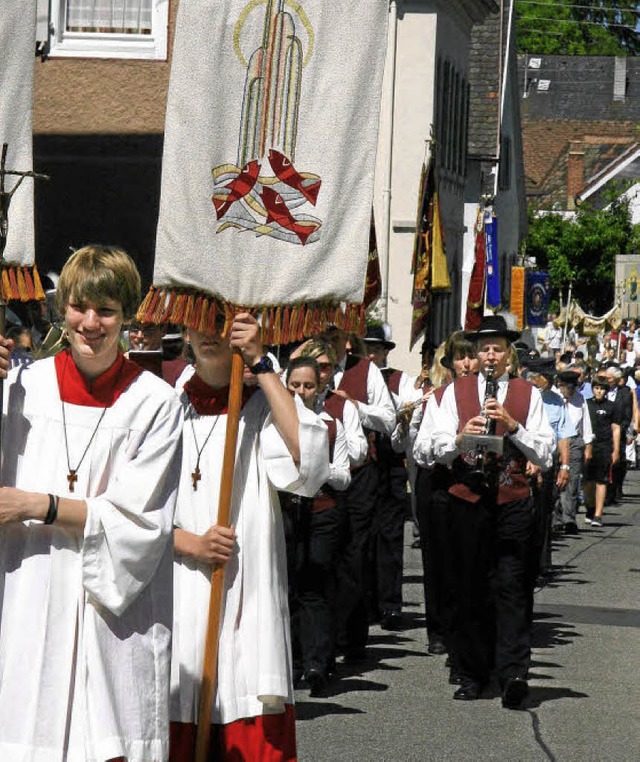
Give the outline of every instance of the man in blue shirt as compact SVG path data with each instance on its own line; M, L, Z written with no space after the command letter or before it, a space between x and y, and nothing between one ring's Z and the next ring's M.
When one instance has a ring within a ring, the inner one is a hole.
M555 434L557 447L554 457L554 465L547 471L542 474L542 483L539 488L536 501L537 533L537 543L540 552L537 566L534 565L535 578L539 575L548 575L552 570L551 547L551 525L558 491L564 490L569 482L570 462L570 438L577 435L576 428L567 415L562 397L552 390L553 381L555 376L555 361L552 357L529 361L526 376L529 381L540 390L546 415Z

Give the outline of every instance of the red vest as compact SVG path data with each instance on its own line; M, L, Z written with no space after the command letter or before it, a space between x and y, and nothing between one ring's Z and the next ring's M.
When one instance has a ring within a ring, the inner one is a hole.
M497 471L497 496L496 501L499 505L530 497L530 487L526 473L526 457L511 441L502 425L498 423L495 434L504 436L504 451L502 456L487 455L487 467ZM453 382L459 421L458 433L461 432L468 420L479 414L481 407L478 392L478 378L474 375L458 378ZM453 470L455 483L449 490L450 494L468 502L477 503L483 496L468 483L468 476L475 463L474 453L466 453L454 459ZM529 409L532 385L520 378L510 378L508 384L508 388L504 406L512 417L525 427Z

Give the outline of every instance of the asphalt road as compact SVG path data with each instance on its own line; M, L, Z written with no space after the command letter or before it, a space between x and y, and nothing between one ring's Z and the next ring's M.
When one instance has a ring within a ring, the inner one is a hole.
M554 576L536 595L531 693L523 711L502 709L497 686L490 686L481 699L470 703L453 701L443 657L427 655L419 551L408 547L411 540L407 525L405 560L404 609L408 630L391 634L373 626L367 661L356 668L342 664L326 698L310 698L304 690L296 693L298 749L300 762L340 762L469 761L500 760L506 762L638 762L640 758L640 471L631 471L627 479L625 503L606 509L605 526L598 530L586 527L580 514L580 536L561 539L554 544Z

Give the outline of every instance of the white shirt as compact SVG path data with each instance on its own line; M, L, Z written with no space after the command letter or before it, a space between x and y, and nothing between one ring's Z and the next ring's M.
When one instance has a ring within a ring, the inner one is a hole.
M356 468L363 464L367 456L368 450L368 443L359 417L358 410L354 404L348 400L344 401L342 421L348 450L348 455L351 468ZM326 395L316 397L315 411L320 414Z
M436 423L438 404L433 393L427 404L419 425L413 448L413 457L418 465L424 467L432 467L435 463L435 459L433 451L433 440L432 438Z
M357 408L360 420L363 427L385 434L391 435L396 424L395 408L391 396L381 372L374 363L370 363L367 378L367 403L358 401ZM338 389L343 376L346 360L346 356L339 365L334 376L335 389Z
M537 389L532 387L529 409L525 427L520 426L515 434L510 436L510 440L525 456L531 462L544 468L550 468L552 461L552 455L555 445L555 437L545 414L540 393ZM435 461L449 465L461 452L455 444L459 425L459 419L455 395L454 384L450 384L444 392L440 406L434 412L434 422L432 438L433 457ZM498 381L497 399L502 405L506 400L509 376L505 373ZM479 400L483 400L485 395L486 379L481 372L477 377Z
M583 439L585 444L591 443L594 437L590 417L586 403L582 395L577 391L567 400L565 400L565 406L568 416L579 434Z
M322 420L327 421L334 420L336 425L336 435L333 452L333 457L330 463L330 474L327 482L329 486L338 491L344 491L349 487L351 480L350 464L347 440L343 424L338 420L333 418L327 413L323 411L318 415Z
M78 470L74 493L68 492L68 469L62 410L53 357L10 372L4 398L5 418L2 484L24 490L86 500L87 518L82 537L34 520L0 526L0 587L3 593L0 626L0 760L99 762L122 755L130 762L163 762L168 756L168 705L171 610L172 522L177 489L183 412L171 388L147 371L138 376L106 412ZM64 403L70 464L77 464L104 409Z

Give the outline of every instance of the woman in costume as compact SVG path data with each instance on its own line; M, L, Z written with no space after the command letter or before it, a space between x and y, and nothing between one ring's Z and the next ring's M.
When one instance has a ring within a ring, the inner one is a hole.
M88 762L122 759L132 762L162 762L168 755L168 699L171 614L171 532L177 485L183 413L170 387L124 358L117 348L123 321L132 318L140 298L140 277L131 258L118 248L95 245L79 249L65 265L58 283L57 299L71 347L57 355L11 370L5 390L0 515L0 760Z
M188 338L195 356L195 373L185 372L178 383L185 414L184 445L178 504L175 519L174 626L171 692L172 762L191 762L198 714L212 565L226 563L218 657L217 687L212 712L211 750L216 759L251 759L278 762L296 759L285 545L277 489L312 497L329 475L327 428L316 415L290 396L264 352L256 319L245 313L236 316L225 338L223 318L209 334L189 329ZM226 425L232 353L236 348L259 383L244 389L236 455L230 529L216 525Z

